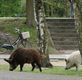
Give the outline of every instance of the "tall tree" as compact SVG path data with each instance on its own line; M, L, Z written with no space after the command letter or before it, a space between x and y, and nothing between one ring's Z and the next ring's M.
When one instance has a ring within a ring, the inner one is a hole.
M45 55L45 58L43 58L42 65L44 67L52 67L52 66L49 61L49 56L47 50L47 29L46 25L44 12L43 1L41 0L35 0L35 9L36 15L36 19L37 27L36 25L38 34L38 39L39 43L38 41L39 45L38 43L39 50L41 54Z
M69 0L70 4L70 17L74 18L74 0Z
M82 1L80 0L75 0L76 6L76 17L78 25L77 24L78 27L80 39L79 47L80 49L81 55L82 57L82 10L81 12L82 6L81 8L82 4Z
M34 12L33 4L33 0L26 0L26 14L27 20L26 18L26 23L30 28L30 26L34 26L35 25Z

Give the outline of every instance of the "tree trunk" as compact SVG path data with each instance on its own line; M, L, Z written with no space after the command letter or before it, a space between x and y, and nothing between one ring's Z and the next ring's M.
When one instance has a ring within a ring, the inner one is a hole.
M70 17L74 18L74 0L69 0L70 2Z
M30 26L34 26L35 25L34 12L33 4L33 0L26 0L26 23L30 28Z
M79 34L80 38L79 36L80 40L79 47L81 54L81 58L82 56L82 22L81 9L80 0L75 0L76 6L76 15L78 26Z
M38 45L40 53L45 56L47 56L43 58L42 65L44 67L52 67L52 66L49 61L49 56L47 50L47 37L46 32L47 34L47 29L45 20L44 11L42 0L35 0L35 8L36 16L37 24L36 28L37 26L37 31L39 35L38 34L38 39L39 43L38 41L39 45L38 43L39 47Z

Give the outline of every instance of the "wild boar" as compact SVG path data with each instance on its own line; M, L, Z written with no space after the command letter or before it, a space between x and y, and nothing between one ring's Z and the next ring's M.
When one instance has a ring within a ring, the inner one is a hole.
M33 71L36 65L37 65L41 73L42 69L41 68L41 58L40 54L37 50L33 49L19 48L17 49L13 52L11 53L13 54L11 54L9 59L4 59L5 61L9 63L10 67L9 70L12 71L19 65L20 65L20 71L24 70L22 69L25 63L31 63L32 67L32 71Z
M76 71L77 71L81 63L81 57L79 49L78 51L76 51L72 52L70 56L66 59L65 58L66 64L66 68L65 69L67 70L71 68L72 67L76 67Z

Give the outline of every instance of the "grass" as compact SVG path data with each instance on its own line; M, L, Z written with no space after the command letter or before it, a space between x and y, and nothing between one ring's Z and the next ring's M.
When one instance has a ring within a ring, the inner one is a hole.
M55 67L51 68L43 68L42 75L43 73L47 74L60 75L65 75L78 76L82 76L82 70L76 71L74 67L74 69L66 70L65 71L64 67ZM1 65L0 66L0 71L8 71L9 67L9 65L3 64ZM25 65L23 69L23 72L32 72L31 70L31 67L26 65ZM37 69L36 68L33 72L34 73L39 73L41 72ZM16 70L13 71L19 72L20 68L19 70L19 65L16 69Z
M25 25L23 25L23 26L19 28L19 27L16 27L20 29L21 32L24 32L29 31L30 33L30 37L32 40L36 39L36 29L33 27L30 28ZM12 35L13 36L17 36L18 35L15 30L15 27L13 26L6 26L8 27L3 27L2 31L6 33L8 33ZM1 26L0 29L1 31Z
M15 28L19 28L21 32L27 31L31 32L30 33L31 40L35 40L37 35L36 32L36 28L32 26L28 27L25 23L24 25L25 20L20 21L22 20L15 21L17 20L2 20L0 23L1 27L0 25L0 32L2 32L10 34L13 36L17 36L17 34L15 30Z

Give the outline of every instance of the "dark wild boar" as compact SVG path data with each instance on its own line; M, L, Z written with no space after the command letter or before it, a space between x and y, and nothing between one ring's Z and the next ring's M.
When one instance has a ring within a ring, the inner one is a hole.
M33 71L36 65L37 65L41 73L42 69L41 68L41 56L39 52L37 50L33 49L19 48L15 50L11 55L9 59L3 59L10 64L10 66L9 70L12 71L19 65L20 65L20 71L24 70L22 69L25 63L30 63L32 66L32 71Z

